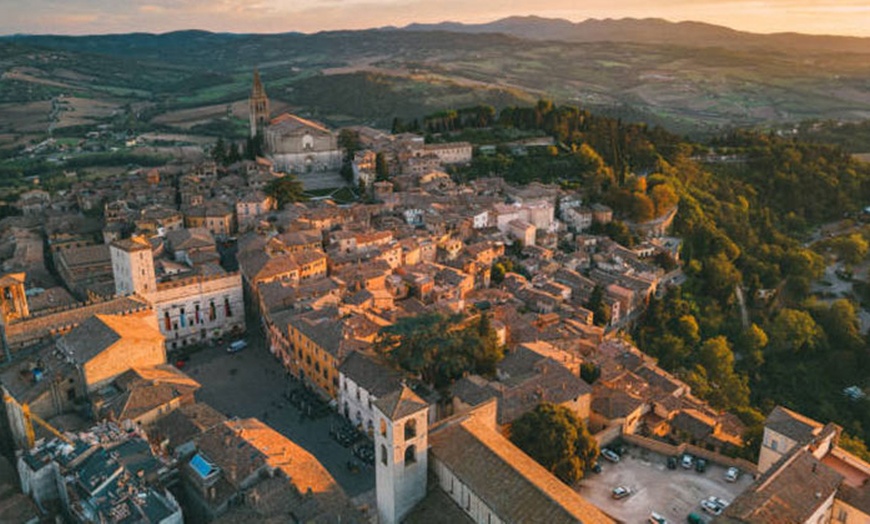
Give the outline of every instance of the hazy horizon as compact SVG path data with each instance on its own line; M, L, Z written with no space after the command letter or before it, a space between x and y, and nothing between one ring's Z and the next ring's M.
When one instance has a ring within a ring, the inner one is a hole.
M313 33L322 31L367 29L391 26L402 27L412 23L428 24L449 21L471 24L489 22L511 16L533 16L564 19L577 22L589 19L660 18L675 22L688 21L703 22L755 33L797 32L805 34L870 37L870 24L865 23L870 13L870 5L854 0L839 1L834 4L812 0L706 0L699 3L691 0L668 0L656 2L654 8L639 0L591 0L578 9L575 0L508 1L486 0L472 4L459 0L410 0L399 2L390 0L302 0L291 2L284 0L134 0L121 5L105 0L32 0L26 3L1 0L5 17L0 23L0 34L43 34L78 35L131 33L135 32L162 33L184 30L199 30L234 33L277 33L292 32Z

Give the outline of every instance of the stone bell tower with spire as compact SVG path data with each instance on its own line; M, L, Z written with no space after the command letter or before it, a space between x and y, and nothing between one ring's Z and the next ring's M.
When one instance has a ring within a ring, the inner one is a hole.
M254 72L252 92L249 101L250 137L262 136L264 129L269 121L269 101L259 75L259 71L255 68Z

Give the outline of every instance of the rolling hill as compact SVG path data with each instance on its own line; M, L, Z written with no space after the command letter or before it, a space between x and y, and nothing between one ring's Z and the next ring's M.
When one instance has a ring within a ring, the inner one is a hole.
M147 122L165 113L239 102L247 96L252 68L260 68L270 96L303 113L334 124L361 123L388 126L393 117L410 118L444 108L483 103L498 106L529 102L541 97L582 105L601 113L663 125L681 133L708 133L739 126L781 126L808 119L862 120L870 117L870 39L783 34L758 35L695 22L673 23L655 19L591 20L579 23L530 17L506 19L478 26L450 23L357 31L255 35L183 31L157 35L140 33L97 36L18 35L0 38L0 117L7 104L43 103L60 94L99 99L120 107L136 107L137 118Z

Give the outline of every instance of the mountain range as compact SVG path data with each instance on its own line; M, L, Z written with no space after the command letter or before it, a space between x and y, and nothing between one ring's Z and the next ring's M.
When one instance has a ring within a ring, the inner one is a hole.
M434 24L411 24L401 29L409 31L444 31L458 33L500 33L533 40L551 40L580 43L605 42L618 42L695 47L721 47L736 50L761 49L773 49L784 52L831 52L870 53L870 38L800 34L792 33L759 34L739 31L722 26L693 21L673 22L658 18L590 19L579 22L533 16L510 17L483 24L467 24L455 22L445 22Z

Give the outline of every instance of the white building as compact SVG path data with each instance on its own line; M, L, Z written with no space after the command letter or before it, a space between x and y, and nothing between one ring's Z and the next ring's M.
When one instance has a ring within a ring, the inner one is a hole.
M218 266L208 265L209 273L157 283L155 275L153 256L149 242L140 236L111 243L110 249L117 295L135 294L145 299L156 313L159 328L166 340L167 349L171 349L220 337L225 334L245 331L244 307L241 275L237 272L228 274Z

